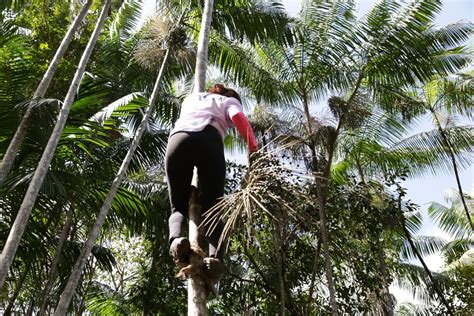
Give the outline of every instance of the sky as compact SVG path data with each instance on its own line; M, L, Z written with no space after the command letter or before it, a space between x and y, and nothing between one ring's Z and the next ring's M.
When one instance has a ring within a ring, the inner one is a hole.
M445 205L444 196L445 191L456 187L456 183L453 175L444 174L435 176L427 174L421 178L406 181L403 185L407 188L408 198L420 206L422 210L426 210L430 202L434 201ZM444 5L442 10L436 20L437 26L445 26L452 23L460 21L467 21L472 22L474 19L474 0L443 0ZM437 228L427 217L425 212L424 223L419 235L426 235L437 236L449 239L450 237ZM464 191L474 193L474 166L461 172L461 183ZM301 8L301 0L282 0L283 5L291 16L296 16ZM358 0L358 10L360 17L367 13L377 0ZM429 268L435 271L439 270L442 265L442 259L437 255L433 255L425 259ZM407 300L412 302L413 299L408 293L392 286L391 290L396 296L399 302ZM424 130L428 130L433 128L429 120L424 120L417 130L419 132ZM153 12L154 0L146 0L144 12Z

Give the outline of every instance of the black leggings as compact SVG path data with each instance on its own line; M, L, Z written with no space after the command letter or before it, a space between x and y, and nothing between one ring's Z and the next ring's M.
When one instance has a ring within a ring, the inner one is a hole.
M165 166L171 205L171 214L169 221L170 243L174 238L182 237L183 225L188 215L189 200L191 191L191 182L193 174L193 168L197 166L200 192L200 200L203 213L209 209L217 203L218 199L222 197L224 192L225 170L225 159L222 139L218 131L213 127L209 125L203 130L198 132L178 132L172 135L169 139L165 158ZM222 258L223 250L217 250L218 243L224 226L221 220L210 234L205 236L209 243L209 255ZM209 227L204 227L206 233Z

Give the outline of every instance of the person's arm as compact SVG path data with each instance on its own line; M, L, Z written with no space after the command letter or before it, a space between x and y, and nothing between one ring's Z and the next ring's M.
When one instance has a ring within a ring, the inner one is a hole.
M243 112L238 112L230 116L233 123L241 136L246 142L247 143L249 152L253 152L258 150L258 145L255 138L252 128L248 120Z

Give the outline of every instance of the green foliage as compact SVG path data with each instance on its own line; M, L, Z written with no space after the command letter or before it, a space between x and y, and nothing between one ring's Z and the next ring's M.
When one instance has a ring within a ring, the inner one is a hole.
M472 61L472 54L462 45L472 34L472 23L458 23L437 29L433 21L441 9L441 1L378 1L365 17L357 18L355 1L306 1L297 19L290 18L278 2L216 0L209 51L209 62L218 69L226 83L239 86L249 106L256 104L251 120L262 148L251 160L250 168L229 162L225 200L209 214L226 218L229 247L225 261L230 273L219 283L220 297L209 300L210 313L226 315L259 314L323 315L330 312L320 228L320 197L326 209L329 235L329 255L340 314L385 314L396 303L387 291L393 282L415 294L424 304L398 306L399 314L447 314L446 306L439 302L426 271L413 263L417 250L423 257L441 251L445 260L444 270L433 275L442 292L457 313L472 313L472 235L459 201L454 194L450 208L433 202L428 212L438 226L456 239L449 242L438 238L418 236L423 219L417 205L404 199L403 179L427 173L451 173L453 154L460 169L472 165L473 131L471 124L460 126L452 115L472 117L472 71L462 69ZM163 164L167 135L179 113L180 103L190 88L202 2L194 1L184 8L182 1L161 1L158 8L163 15L138 29L143 1L115 1L109 18L75 98L69 118L0 299L2 313L8 305L21 314L35 297L33 308L36 312L68 212L73 214L51 293L47 293L47 308L54 308L77 256L141 120L161 61L164 46L172 50L155 112L113 205L75 295L70 312L103 315L174 315L186 313L186 286L175 278L176 270L168 253L167 229L168 201ZM33 120L12 171L0 191L0 246L4 243L55 122L65 94L101 6L96 0L62 62L46 98L30 103L31 96L81 3L74 1L0 1L0 159L4 154L26 106L34 107ZM409 129L430 109L451 115L439 128L413 135ZM330 110L320 115L313 110L314 102L327 103ZM226 146L236 148L232 137L227 138ZM183 24L174 25L184 11ZM405 227L415 247L408 243Z

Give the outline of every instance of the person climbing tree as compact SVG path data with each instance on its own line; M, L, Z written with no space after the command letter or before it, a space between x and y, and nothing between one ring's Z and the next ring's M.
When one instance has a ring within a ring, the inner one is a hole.
M179 268L188 265L192 250L189 240L182 236L184 222L188 215L189 200L191 193L191 184L194 166L198 171L201 209L203 213L213 207L224 194L225 166L223 139L227 130L235 126L241 136L246 142L250 153L256 151L258 147L252 128L243 112L240 97L236 91L221 84L216 84L207 91L209 92L193 93L187 96L183 102L180 116L170 134L165 157L165 167L171 206L171 214L169 218L169 232L170 254ZM209 257L204 258L204 273L213 280L219 280L222 276L225 269L223 261L224 250L217 247L224 225L220 220L206 236L209 246ZM205 232L209 232L209 227L204 227Z

